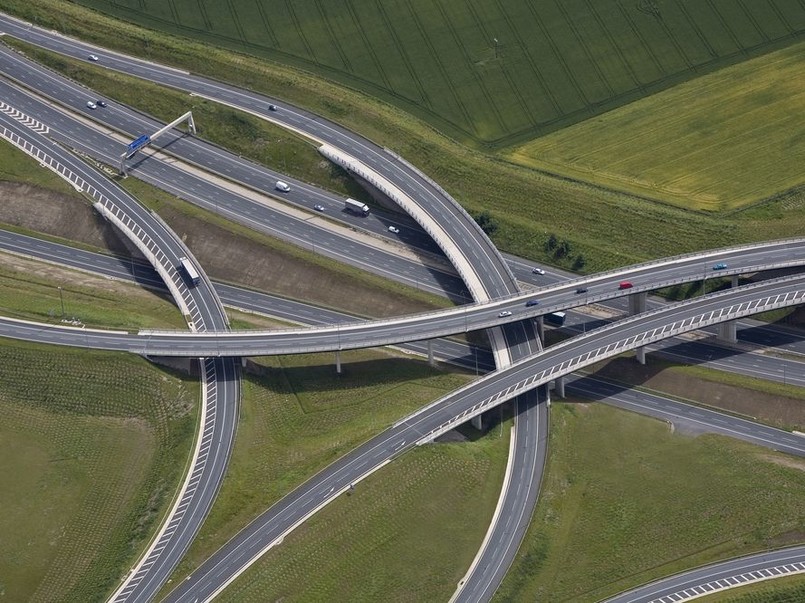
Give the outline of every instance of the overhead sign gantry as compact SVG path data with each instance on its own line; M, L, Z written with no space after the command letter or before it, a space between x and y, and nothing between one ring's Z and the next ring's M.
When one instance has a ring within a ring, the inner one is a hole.
M188 123L188 128L191 134L196 134L196 129L191 110L176 119L163 127L150 136L145 134L140 136L127 145L126 150L121 154L120 159L119 171L121 175L126 175L125 165L125 161L131 158L140 150L151 143L160 136L186 120Z

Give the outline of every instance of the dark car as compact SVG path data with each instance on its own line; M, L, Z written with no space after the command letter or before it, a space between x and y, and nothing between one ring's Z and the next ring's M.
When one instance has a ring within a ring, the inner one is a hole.
M99 107L107 107L107 103L105 101L101 100L97 100L96 103Z
M278 109L278 107L276 105L272 104L270 104L268 108L269 108L270 111L277 111Z
M587 293L588 292L588 288L584 287L580 287L576 289L575 292L577 294Z
M539 300L533 299L529 300L528 300L525 305L528 307L535 306L539 304Z

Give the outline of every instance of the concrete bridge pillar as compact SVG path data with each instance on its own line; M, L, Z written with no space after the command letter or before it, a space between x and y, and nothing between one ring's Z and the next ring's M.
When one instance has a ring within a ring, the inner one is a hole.
M642 365L646 365L646 350L645 346L641 346L635 350L636 354L636 360Z
M341 365L340 350L335 351L336 366L336 370L337 374L341 374L342 370L341 369Z
M471 425L475 428L480 431L483 431L483 427L482 414L478 414L480 415L477 415L471 419Z
M629 311L630 315L638 314L646 311L647 294L645 291L640 293L636 293L629 296Z
M719 324L718 337L719 340L729 343L737 343L737 325L736 321L732 320Z
M545 344L544 327L544 316L539 316L534 319L537 335L542 346L546 345Z
M718 339L727 343L737 343L737 322L733 320L719 324ZM731 278L731 287L736 288L739 283L739 275L733 275Z
M427 342L428 360L428 364L431 366L435 366L435 362L433 352L432 340L428 340Z
M547 405L550 407L551 403L551 399L550 390L549 384L544 384L538 388L538 396L543 397L545 400Z
M557 394L560 398L566 398L565 393L566 377L562 376L555 379L555 390Z

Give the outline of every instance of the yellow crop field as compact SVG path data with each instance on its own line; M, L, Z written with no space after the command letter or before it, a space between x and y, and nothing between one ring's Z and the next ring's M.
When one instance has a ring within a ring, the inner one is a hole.
M688 82L518 147L508 152L507 157L515 162L698 210L715 211L735 209L803 184L805 177L802 169L805 147L805 42Z

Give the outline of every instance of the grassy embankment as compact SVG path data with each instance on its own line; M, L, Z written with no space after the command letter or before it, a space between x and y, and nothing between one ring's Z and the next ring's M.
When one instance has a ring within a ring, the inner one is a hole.
M342 352L343 375L335 374L332 354L321 354L254 359L257 364L244 378L244 395L235 448L226 478L209 518L173 578L174 584L262 511L323 467L412 411L466 383L469 377L440 371L398 353L370 350ZM505 451L486 468L497 487L505 458ZM484 496L475 509L479 514L491 513L495 503ZM468 551L478 544L471 539L467 545ZM414 496L409 502L416 505Z
M803 542L805 521L805 465L801 460L730 439L709 435L691 437L670 431L665 423L604 406L570 402L553 405L549 462L540 501L528 533L515 562L494 600L499 601L539 600L593 602L629 588L692 567L746 553Z
M496 503L508 448L509 421L474 442L433 445L416 449L356 485L354 492L341 496L294 532L279 546L269 552L221 594L223 601L447 601L467 569L483 536Z
M0 522L0 591L10 600L102 601L134 562L167 508L182 474L193 438L198 387L195 379L161 370L134 356L51 347L4 340L0 343L0 498L3 513Z
M585 271L627 264L637 260L740 242L797 235L801 232L802 206L789 198L774 199L738 214L712 215L684 210L650 200L516 166L479 151L455 143L435 133L429 126L386 104L291 69L112 20L76 6L59 3L57 12L53 0L33 0L24 3L10 2L8 8L30 19L104 45L230 81L236 84L275 95L332 118L409 157L472 211L489 210L500 226L493 238L501 248L538 260L546 260L562 266L578 265L579 256L583 257ZM572 252L562 259L544 249L550 232L571 243ZM721 108L714 104L711 111L716 115Z

